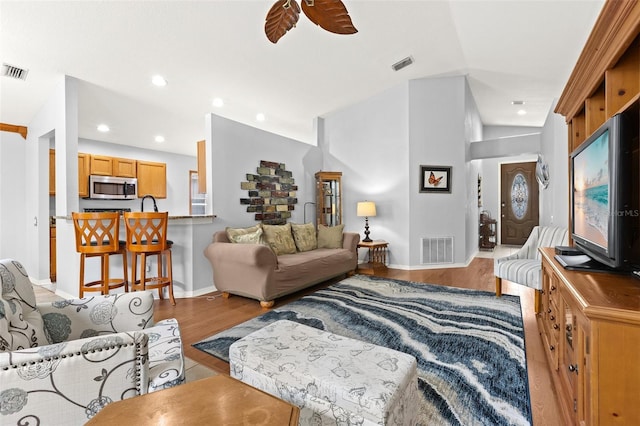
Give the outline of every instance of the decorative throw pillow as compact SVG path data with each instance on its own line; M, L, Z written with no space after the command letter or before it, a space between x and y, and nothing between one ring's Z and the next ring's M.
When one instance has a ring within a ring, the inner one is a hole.
M302 224L304 225L291 223L291 226L294 240L298 251L303 252L312 250L317 248L317 239L315 227L312 223Z
M263 225L264 233L266 242L271 248L276 255L276 256L284 254L291 254L296 253L296 247L291 230L291 224L288 223L284 225Z
M243 228L233 228L229 227L225 228L226 233L228 238L230 242L235 242L236 237L247 234L251 234L256 233L260 228L261 230L263 225L259 224L254 226Z
M231 243L250 244L264 244L263 235L263 228L259 228L254 232L246 233L234 235L230 238Z
M318 248L343 248L343 234L344 224L335 226L329 227L322 225L318 225L318 235L317 240Z

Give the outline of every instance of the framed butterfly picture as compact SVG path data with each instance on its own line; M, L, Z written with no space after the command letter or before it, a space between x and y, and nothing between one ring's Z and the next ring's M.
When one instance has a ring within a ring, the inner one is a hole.
M451 193L451 171L452 167L448 166L436 166L420 165L420 192L427 193L434 192Z

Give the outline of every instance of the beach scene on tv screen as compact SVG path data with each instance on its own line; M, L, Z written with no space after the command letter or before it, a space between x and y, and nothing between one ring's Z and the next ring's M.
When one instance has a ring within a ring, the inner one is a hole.
M606 132L574 158L574 233L602 247L607 247L609 206L608 131Z

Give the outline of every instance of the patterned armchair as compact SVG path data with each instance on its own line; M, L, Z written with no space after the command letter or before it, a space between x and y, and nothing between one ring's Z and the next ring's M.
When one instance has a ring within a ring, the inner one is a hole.
M522 248L511 255L494 260L494 274L496 278L496 296L500 297L502 293L502 279L536 289L535 298L535 312L539 313L541 302L541 295L540 290L542 289L541 276L541 255L537 248L544 247L552 247L568 244L568 235L567 230L563 228L543 226L535 226Z
M149 292L124 293L90 297L36 305L33 287L23 266L14 259L0 260L0 280L2 291L0 299L0 424L7 425L39 424L72 425L83 424L105 406L112 402L184 383L184 358L179 328L176 319L165 320L153 325L153 295Z

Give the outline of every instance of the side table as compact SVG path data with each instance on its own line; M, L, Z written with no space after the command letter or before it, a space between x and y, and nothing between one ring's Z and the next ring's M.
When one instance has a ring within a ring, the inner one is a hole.
M387 253L388 243L382 240L373 240L375 241L368 242L360 241L357 246L359 248L368 248L368 255L367 262L358 265L358 273L373 274L378 270L386 270Z

